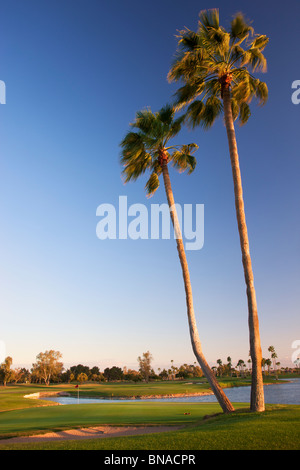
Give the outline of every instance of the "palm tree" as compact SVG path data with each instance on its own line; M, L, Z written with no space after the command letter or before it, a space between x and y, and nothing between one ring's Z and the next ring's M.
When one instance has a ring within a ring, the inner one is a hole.
M271 357L273 364L273 368L274 374L276 377L277 379L276 364L276 360L278 357L276 352L274 346L269 346L268 351L271 352Z
M220 378L221 376L222 378L222 361L223 360L219 359L216 361L219 366L218 369Z
M230 374L231 377L232 375L232 360L230 356L228 356L227 359L227 367Z
M192 346L195 355L210 385L224 412L232 412L234 408L219 385L204 356L199 338L194 311L192 291L188 266L171 184L168 167L169 163L180 171L192 172L196 165L196 158L192 155L198 147L196 144L182 145L168 145L169 140L178 134L182 125L183 117L175 118L175 111L171 106L167 105L158 112L154 113L149 109L136 113L136 118L130 126L137 131L129 131L121 142L121 162L124 166L123 173L126 182L136 179L149 169L150 175L145 187L148 196L152 196L159 186L159 176L162 174L172 222L176 237L177 249L182 270L186 297L187 313Z
M176 99L175 104L177 110L187 106L186 117L188 124L193 127L200 125L205 129L209 128L222 113L224 113L234 185L235 203L243 266L247 291L250 349L253 366L250 409L254 411L264 411L264 396L261 363L262 358L256 297L244 207L242 185L235 131L234 122L238 117L240 124L245 124L251 115L249 104L253 98L257 98L260 104L264 104L267 100L268 92L267 85L253 76L254 71L266 71L266 60L262 52L268 42L268 38L263 35L254 35L254 30L245 20L242 14L237 14L232 21L229 33L219 23L219 13L217 9L201 12L198 28L196 32L186 29L179 32L179 46L178 55L174 62L168 75L169 81L183 81L183 86L179 88L175 94Z
M268 370L268 374L270 374L270 368L272 364L271 359L267 358L265 361L266 366L267 364Z
M244 360L240 359L237 364L237 368L238 367L240 371L240 375L244 377L244 373L243 368L245 367L245 363Z

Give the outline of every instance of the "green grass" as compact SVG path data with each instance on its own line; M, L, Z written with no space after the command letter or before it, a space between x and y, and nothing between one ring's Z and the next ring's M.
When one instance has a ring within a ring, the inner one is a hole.
M125 437L41 443L0 445L3 450L23 449L64 450L92 450L96 449L109 450L258 450L294 450L299 449L300 430L300 406L276 405L268 406L265 413L251 413L247 410L240 408L232 414L228 415L222 413L208 419L203 419L206 414L212 415L221 411L217 404L195 404L187 406L182 404L133 404L67 406L53 408L35 409L4 413L6 418L1 417L1 429L11 433L21 429L31 433L38 429L61 429L83 425L108 424L121 424L125 425L134 424L159 424L170 425L187 424L186 429L164 433ZM184 415L187 409L192 414Z
M142 425L185 425L184 430L156 434L111 438L30 444L0 444L0 449L80 449L133 450L137 449L154 450L249 449L299 449L300 437L300 406L280 405L269 405L265 413L249 413L249 404L235 404L236 412L224 416L218 403L188 403L148 402L113 403L82 405L67 405L61 406L49 401L24 398L24 395L39 392L59 392L66 391L77 396L77 391L72 384L59 384L48 387L30 384L0 387L0 439L17 436L82 427L101 425L135 426ZM192 393L209 391L205 380L198 379L181 382L156 382L148 384L119 383L87 384L80 387L80 396L107 397L123 396L168 395L180 393ZM222 387L250 384L247 379L238 379L222 378ZM205 415L215 416L204 420Z
M198 378L181 381L162 381L146 383L117 382L107 383L88 383L80 386L80 397L101 397L105 398L120 397L138 397L154 395L155 396L187 394L207 393L211 391L209 386L205 378ZM58 384L47 387L43 385L28 384L28 385L21 384L19 385L9 385L6 387L0 386L0 411L34 407L38 405L45 405L45 401L40 401L24 398L25 395L41 392L67 392L77 397L77 389L75 389L75 384ZM250 378L233 378L225 377L218 380L222 388L237 386L250 385ZM274 378L267 378L264 382L273 382ZM56 404L49 401L47 404L52 406Z
M82 426L105 425L179 425L196 422L206 414L217 413L221 410L217 403L213 403L203 407L202 404L164 403L160 402L156 403L126 403L79 405L68 405L52 407L35 408L5 412L0 414L0 434L1 438L9 436L13 436L31 434L35 432L50 430L60 430L74 428ZM183 413L191 413L189 416Z

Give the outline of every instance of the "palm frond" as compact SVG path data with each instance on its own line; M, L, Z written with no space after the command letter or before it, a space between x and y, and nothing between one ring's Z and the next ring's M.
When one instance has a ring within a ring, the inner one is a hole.
M212 96L208 98L207 98L202 114L200 124L206 129L212 126L217 118L222 114L223 108L222 101L218 98L216 96Z
M175 96L175 103L174 105L176 110L180 110L183 107L187 105L197 97L201 95L205 87L205 82L201 80L197 80L197 81L190 83L190 82L179 88L176 92L174 96Z
M159 184L159 179L157 173L153 172L147 182L145 186L147 197L149 197L153 196L153 195L159 187L160 183Z
M193 51L198 48L202 46L201 37L196 32L192 31L187 28L183 30L179 31L179 33L177 37L179 38L179 43L180 47L184 49L186 51Z
M232 86L231 91L232 98L236 100L238 102L245 102L251 99L253 95L251 93L251 88L249 80L249 74L246 73L243 78L243 80L240 80L237 84Z
M200 125L205 106L204 102L201 100L194 100L189 106L186 113L186 118L187 122L190 127L194 128L199 125Z
M236 120L239 115L240 109L237 100L234 98L232 98L231 101L231 106L233 119Z
M255 39L252 44L253 47L258 49L261 51L263 51L268 43L269 42L269 38L265 35L258 35Z
M249 106L248 103L244 102L240 104L239 121L240 125L244 125L249 119L251 115L251 111Z
M174 108L171 105L167 104L158 112L159 119L162 123L167 125L170 126L173 120L175 112Z
M135 120L131 123L131 126L139 129L146 134L151 134L153 130L153 126L155 125L155 117L153 113L152 113L150 109L144 109L146 110L137 111Z
M179 117L170 124L169 129L167 133L167 138L168 140L175 136L180 132L182 125L185 120L185 115L183 115Z
M268 88L266 83L261 81L257 79L256 82L256 86L255 93L256 99L257 97L259 101L259 105L263 105L267 102L268 96Z
M251 48L245 51L241 59L241 66L248 65L250 65L251 69L253 72L258 71L266 72L267 68L267 62L265 57L258 47L252 47Z
M204 10L200 11L199 16L199 21L200 29L202 25L206 30L210 28L213 28L218 29L220 25L219 24L219 10L217 9L210 9L208 10Z
M230 35L235 44L235 45L239 45L241 43L245 40L248 39L249 35L253 35L254 31L253 27L248 24L244 17L245 16L241 13L237 13L231 23Z
M184 145L179 149L174 151L171 157L172 166L181 172L187 171L189 175L193 172L196 166L196 158L192 155L198 148L197 144L191 143L193 144Z
M124 182L126 183L132 180L134 181L138 179L142 174L144 174L151 165L152 164L152 160L151 155L145 152L146 153L140 154L138 158L133 158L125 163L124 168L122 172L122 174L124 177Z

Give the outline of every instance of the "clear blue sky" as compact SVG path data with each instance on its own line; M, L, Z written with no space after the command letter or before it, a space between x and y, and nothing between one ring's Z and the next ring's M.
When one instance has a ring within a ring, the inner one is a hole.
M129 203L166 203L163 186L152 199L147 200L144 191L145 179L124 186L120 177L119 144L137 110L150 106L154 112L170 100L177 86L168 84L166 78L176 47L176 31L185 27L196 29L199 10L215 7L220 9L221 24L227 27L233 14L240 10L253 21L254 30L271 38L265 52L268 62L268 72L262 78L269 86L269 99L266 107L260 108L253 104L251 122L237 130L246 211L258 304L263 357L269 357L268 346L274 345L281 365L291 365L292 342L300 338L299 307L299 169L299 137L300 105L291 104L292 82L300 79L299 54L300 1L289 0L283 4L270 1L220 1L216 3L187 0L119 1L73 0L12 0L1 4L0 79L6 83L6 105L0 105L1 248L0 339L6 344L6 354L13 357L13 365L31 366L39 352L51 349L62 351L65 366L80 363L105 367L115 365L137 368L137 356L148 350L153 354L155 367L194 362L187 324L184 289L174 240L99 240L96 236L96 208L103 203L118 204L118 197L126 194ZM218 358L247 359L249 353L246 297L234 206L232 180L225 128L220 120L209 132L184 130L179 137L183 143L197 142L197 168L191 177L170 172L177 203L205 204L205 242L202 250L187 252L199 332L205 355L212 366Z

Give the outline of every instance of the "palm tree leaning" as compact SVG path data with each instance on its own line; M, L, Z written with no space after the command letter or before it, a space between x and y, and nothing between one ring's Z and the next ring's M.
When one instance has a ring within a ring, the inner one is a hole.
M227 32L219 23L219 13L217 9L200 12L199 26L196 32L186 29L179 32L178 54L168 75L169 81L182 81L183 85L175 93L175 105L177 110L187 106L186 117L188 124L193 127L200 125L206 129L210 127L220 115L224 113L234 185L235 203L245 280L247 289L250 350L253 365L250 409L254 411L265 411L261 362L262 358L257 307L244 206L241 175L240 170L234 123L238 117L240 124L245 124L251 115L249 104L253 98L257 98L260 104L264 104L268 96L267 84L252 76L255 71L266 71L266 60L262 52L269 41L265 35L255 35L253 29L245 20L242 14L236 14L231 23L231 29Z
M125 183L136 179L147 171L151 173L145 187L148 196L153 195L159 186L159 176L162 174L172 222L176 239L178 253L182 270L186 297L187 313L192 346L195 355L223 411L228 413L235 410L218 383L203 354L199 338L194 311L192 291L188 266L179 222L169 175L168 165L170 164L180 171L192 172L196 165L196 160L193 154L198 148L196 144L180 145L168 145L169 140L177 135L181 128L184 117L174 119L175 111L171 106L167 105L158 112L154 113L149 109L137 112L135 120L130 126L137 131L128 131L121 143L121 163L124 167L122 172L125 178Z

